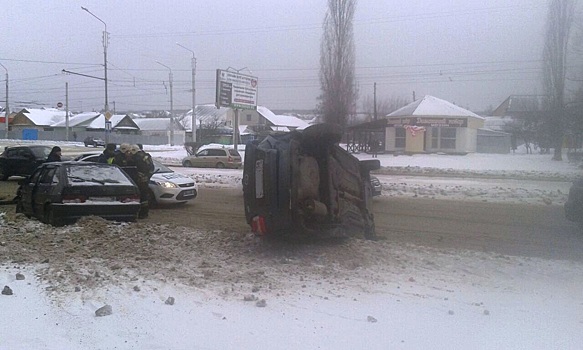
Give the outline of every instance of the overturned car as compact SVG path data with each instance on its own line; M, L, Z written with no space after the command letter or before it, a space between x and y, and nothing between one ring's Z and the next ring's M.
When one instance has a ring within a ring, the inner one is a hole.
M317 124L300 131L283 134L271 134L260 142L247 143L245 153L243 183L245 213L247 222L257 234L264 235L298 236L302 235L317 236L344 236L362 234L369 239L375 239L374 217L371 208L373 192L370 179L370 171L380 168L380 163L377 159L361 161L337 145L343 136L341 126L334 124Z

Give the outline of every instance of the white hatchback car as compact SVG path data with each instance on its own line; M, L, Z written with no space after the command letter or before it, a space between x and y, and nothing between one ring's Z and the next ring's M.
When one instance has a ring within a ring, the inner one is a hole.
M150 180L149 186L150 192L150 203L153 207L158 204L183 204L196 198L198 193L198 188L193 179L185 175L177 173L156 160L153 159L155 168L154 173ZM76 158L77 161L85 161L96 162L99 156L99 154L84 154Z

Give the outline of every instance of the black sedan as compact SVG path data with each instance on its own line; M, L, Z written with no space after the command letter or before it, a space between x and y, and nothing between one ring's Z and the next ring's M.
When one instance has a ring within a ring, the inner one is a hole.
M35 217L48 224L59 226L85 216L93 215L117 221L135 221L140 207L139 190L129 177L117 166L105 164L78 162L57 162L43 164L36 169L32 175L21 181L18 191L18 198L16 211L24 213L28 217Z
M84 139L84 143L85 147L90 147L88 146L97 147L105 147L105 141L99 138L89 137L88 137Z
M45 162L50 152L52 147L39 145L31 145L29 146L21 146L5 147L4 151L0 154L0 181L5 181L11 176L26 176L31 174L37 166Z

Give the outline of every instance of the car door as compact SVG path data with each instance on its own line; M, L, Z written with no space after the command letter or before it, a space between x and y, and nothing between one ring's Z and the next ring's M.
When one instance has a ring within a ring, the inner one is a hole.
M36 189L33 193L32 197L32 201L36 217L43 221L44 215L45 204L51 202L52 200L51 196L54 188L58 183L58 178L55 174L59 166L52 165L48 165L44 167L37 184Z
M194 166L201 167L208 167L209 162L208 157L209 150L205 149L197 153L195 159L193 159Z
M29 174L31 173L26 171L29 169L31 163L34 164L33 160L32 153L28 152L27 153L28 149L23 147L20 147L13 149L10 155L9 160L10 168L14 170L10 171L14 174Z
M217 149L210 149L209 152L209 162L208 166L211 167L215 167L219 163L226 163L226 154L225 150Z
M22 204L22 211L27 215L34 215L33 201L32 200L35 191L38 180L40 177L42 172L42 168L39 168L29 177L23 180L23 182L20 188L20 200Z

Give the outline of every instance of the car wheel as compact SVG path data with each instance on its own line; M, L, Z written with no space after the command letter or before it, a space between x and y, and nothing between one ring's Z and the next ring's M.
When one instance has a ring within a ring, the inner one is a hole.
M149 190L148 197L148 204L150 208L153 208L158 206L158 203L155 196L154 192L151 190Z
M220 162L216 164L216 168L222 169L226 167L225 166L223 163Z
M51 225L56 227L63 226L63 222L62 218L56 217L54 211L54 210L50 204L45 205L44 218L45 218L44 222Z
M15 212L18 213L23 213L23 206L21 200L18 200L16 204Z
M183 162L183 167L191 167L193 166L191 162L187 160Z
M0 181L5 181L9 178L9 174L7 173L6 172L4 168L2 167L0 167Z

